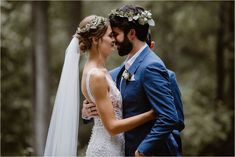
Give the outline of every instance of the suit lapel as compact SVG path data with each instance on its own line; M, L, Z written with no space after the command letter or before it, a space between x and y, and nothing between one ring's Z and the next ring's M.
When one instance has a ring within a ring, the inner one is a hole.
M123 62L122 65L119 66L118 73L115 80L116 85L119 90L121 89L119 89L120 85L121 76L125 68L125 66Z
M136 59L129 69L128 68L128 72L129 72L133 75L136 71L138 67L139 67L141 63L144 59L145 57L149 52L150 51L148 45L140 54Z
M136 59L133 64L132 64L128 70L129 73L131 73L131 75L134 75L136 71L146 56L149 52L150 51L149 47L146 47L140 54ZM123 80L121 83L121 92L123 97L125 97L125 94L124 96L126 88L128 85L128 81L124 79Z

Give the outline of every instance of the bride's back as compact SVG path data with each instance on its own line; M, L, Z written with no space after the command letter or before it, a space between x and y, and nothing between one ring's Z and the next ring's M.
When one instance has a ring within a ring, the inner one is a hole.
M93 93L91 93L90 78L87 77L90 77L92 71L92 74L94 74L98 72L103 72L105 75L107 72L107 70L103 68L104 69L101 69L95 66L90 64L86 64L84 67L81 81L81 89L82 93L85 98L86 99L90 102L94 102L93 101L90 95L89 96L89 92L91 94ZM90 91L88 91L86 90L90 90ZM87 87L88 86L90 87Z

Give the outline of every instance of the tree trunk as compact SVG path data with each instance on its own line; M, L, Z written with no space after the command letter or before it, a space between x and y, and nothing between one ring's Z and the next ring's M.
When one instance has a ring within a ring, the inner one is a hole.
M217 81L216 98L218 100L224 100L224 66L224 32L224 13L225 6L223 2L221 2L219 13L219 20L220 22L219 27L217 33L217 42L216 55L216 59Z
M217 84L217 99L222 100L223 100L225 104L232 112L234 109L234 2L221 2L220 15L220 22L221 36L218 36L218 40L220 40L220 42L221 46L217 46L221 49L217 49L217 73L218 77ZM220 142L222 147L221 148L216 150L217 154L217 155L228 156L234 156L234 113L231 117L231 127L232 127L226 139L221 142ZM227 83L227 88L224 88L228 91L224 91L224 95L223 93L225 82L224 84L225 72L223 71L226 71ZM225 52L226 56L226 61L227 65L225 69L224 66L224 57L223 52Z
M82 1L70 1L68 5L69 9L69 18L68 25L69 23L68 30L68 34L71 39L72 35L74 35L78 26L81 21L82 13Z
M36 2L32 2L32 8L33 30L34 34L33 41L34 45L33 46L34 50L33 51L33 71L34 77L33 75L34 81L34 96L33 100L34 108L34 115L33 113L34 119L34 143L35 155L43 155L45 142L47 131L48 123L47 121L48 111L47 109L49 105L48 82L48 70L49 66L48 61L48 12L47 14L48 8L48 2L38 1L34 1Z
M227 94L229 102L228 103L231 110L234 110L234 2L230 2L228 3L227 4L227 8L228 6L227 13L228 27L227 32L228 36L227 45L227 49L229 54L228 55L228 73L229 81L228 90Z

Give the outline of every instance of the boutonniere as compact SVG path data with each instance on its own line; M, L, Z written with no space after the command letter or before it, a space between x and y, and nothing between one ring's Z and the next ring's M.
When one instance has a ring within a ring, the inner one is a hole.
M125 69L122 75L123 78L129 81L131 80L132 74Z

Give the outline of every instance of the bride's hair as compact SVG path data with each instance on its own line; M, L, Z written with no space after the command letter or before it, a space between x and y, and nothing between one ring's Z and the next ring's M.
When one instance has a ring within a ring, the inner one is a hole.
M92 45L92 37L94 37L97 39L99 39L103 37L109 25L108 19L100 16L95 15L92 15L85 17L80 23L78 28L77 29L75 36L79 39L80 50L84 52L90 49Z

